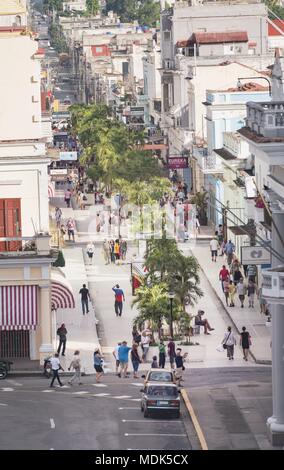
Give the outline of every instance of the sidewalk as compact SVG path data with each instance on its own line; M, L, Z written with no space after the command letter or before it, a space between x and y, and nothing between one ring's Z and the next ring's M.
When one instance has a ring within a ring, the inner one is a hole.
M253 308L248 308L248 301L246 296L245 304L245 308L241 308L239 304L239 300L236 295L236 307L227 307L225 303L225 299L219 279L219 272L223 264L227 265L224 257L219 256L216 263L211 261L211 258L209 244L197 244L191 247L192 254L196 257L204 274L208 280L213 289L223 306L229 318L239 333L244 325L252 336L252 345L250 350L253 357L257 363L264 364L271 364L271 347L270 349L271 333L270 328L266 326L266 315L260 314L260 310L258 300L256 300L256 306Z

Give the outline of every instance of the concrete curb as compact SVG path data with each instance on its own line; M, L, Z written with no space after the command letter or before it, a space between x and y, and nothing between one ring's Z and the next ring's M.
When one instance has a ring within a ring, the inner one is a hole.
M197 418L187 393L185 389L181 389L181 395L190 417L196 433L202 450L209 450L209 449L199 422Z
M226 308L219 294L214 287L210 282L206 274L206 273L200 264L199 265L199 266L206 279L210 285L216 296L222 305L227 315L232 323L239 334L241 333L233 318L231 316L229 312ZM267 365L271 365L273 361L267 360L258 360L250 349L249 350L249 354L255 362L257 364ZM199 260L196 257L197 261ZM194 253L192 253L193 255L194 257Z

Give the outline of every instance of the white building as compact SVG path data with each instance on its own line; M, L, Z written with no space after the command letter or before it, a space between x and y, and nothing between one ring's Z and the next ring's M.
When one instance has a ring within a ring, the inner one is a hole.
M262 209L263 214L261 223L266 231L271 233L271 247L272 269L263 270L263 294L269 304L272 317L272 375L273 397L273 414L267 421L268 430L273 444L282 447L284 443L284 372L283 349L284 314L284 292L283 287L284 255L284 244L283 240L284 226L284 84L284 58L277 56L272 72L272 102L247 103L247 111L246 126L239 131L242 136L249 144L250 152L254 156L257 188L266 207ZM262 239L266 241L262 233Z
M0 28L8 26L18 27L22 27L27 25L27 9L26 0L0 0Z
M70 0L66 2L63 2L63 11L86 11L86 0Z

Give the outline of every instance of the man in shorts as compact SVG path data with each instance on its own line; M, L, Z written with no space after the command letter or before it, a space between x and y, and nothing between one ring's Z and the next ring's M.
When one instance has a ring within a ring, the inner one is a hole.
M118 358L120 365L120 371L118 375L120 377L127 378L128 358L129 352L131 349L131 347L129 347L128 348L126 340L125 342L124 340L118 350Z
M210 248L211 252L212 262L215 261L216 263L218 253L219 243L217 239L218 238L213 238L210 242Z

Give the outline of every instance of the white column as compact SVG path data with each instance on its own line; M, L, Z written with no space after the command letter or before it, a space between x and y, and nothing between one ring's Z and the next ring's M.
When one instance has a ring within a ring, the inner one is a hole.
M268 418L267 423L270 438L273 445L278 446L284 446L284 338L283 334L284 330L284 305L278 304L274 304L271 309L272 317L272 380L273 402L273 413L272 417ZM273 220L283 238L284 232L284 212L273 212ZM280 254L284 254L284 248L273 225L272 230L272 247ZM278 267L281 263L278 259L273 256L272 259L272 267Z
M40 363L43 363L43 358L52 353L53 353L52 336L52 321L51 317L50 294L50 285L40 286L40 318L41 340L41 345L39 349L40 355Z

